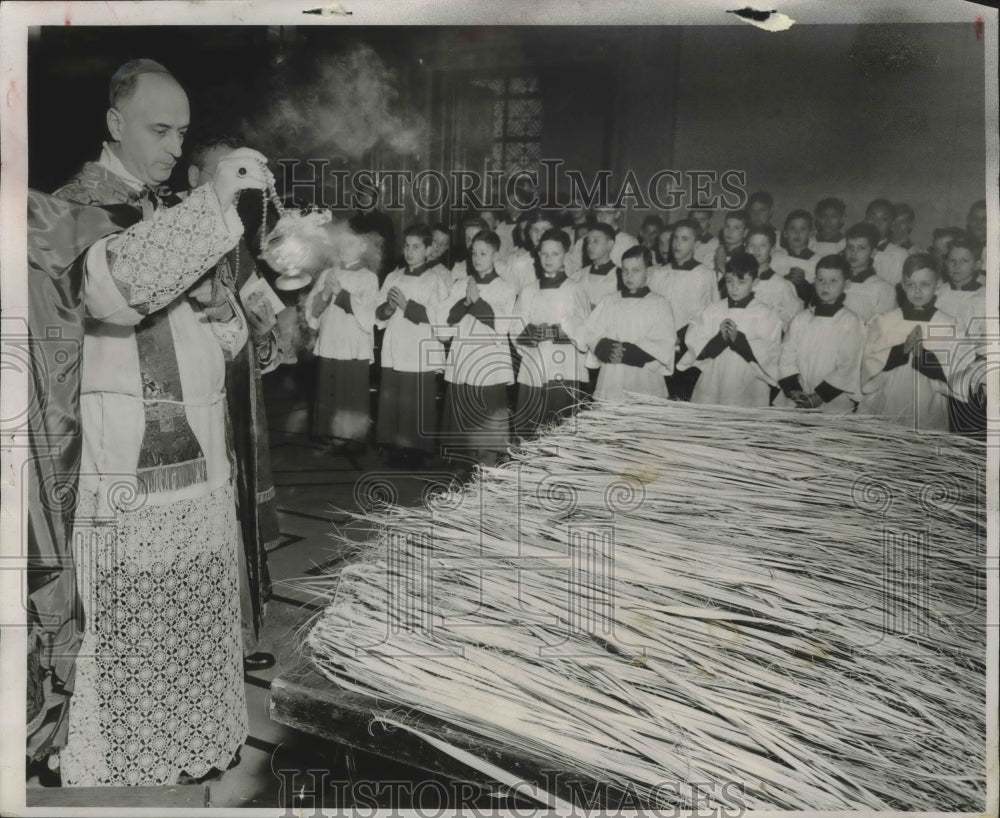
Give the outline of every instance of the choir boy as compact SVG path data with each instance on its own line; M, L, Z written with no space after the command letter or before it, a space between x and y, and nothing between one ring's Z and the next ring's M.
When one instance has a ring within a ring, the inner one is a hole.
M771 389L777 385L775 375L780 354L782 323L777 313L755 296L754 287L759 265L756 259L748 253L737 251L730 258L725 276L727 297L710 305L690 324L686 338L688 349L678 365L682 368L697 366L701 371L691 398L691 403L757 407L767 407L771 401Z
M845 292L845 304L867 324L876 316L893 309L896 305L895 289L883 279L876 275L872 259L879 238L877 229L866 221L850 227L845 234L846 246L843 254L850 268L850 275Z
M453 265L444 278L447 289L449 293L457 281L464 280L472 272L471 250L473 238L481 232L488 230L486 222L477 216L472 215L463 220L463 244L465 251L464 258Z
M428 260L434 264L440 264L450 269L453 265L451 249L451 232L448 226L439 222L431 225L432 239L432 244L428 253Z
M525 287L517 297L511 334L521 353L521 361L517 376L518 392L515 428L522 437L534 434L538 428L567 416L583 397L582 386L588 379L585 357L586 347L583 329L592 308L584 285L566 276L565 259L571 245L564 231L550 230L542 236L539 251L542 273L539 280Z
M443 344L435 337L434 328L449 293L441 276L427 264L427 252L432 240L430 230L425 225L414 225L404 231L403 251L405 266L390 273L383 284L377 299L376 326L385 329L381 347L381 374L376 432L377 442L387 450L393 458L401 457L418 465L435 450L437 425L435 373L444 368Z
M879 233L872 261L876 274L894 286L900 282L902 274L902 266L908 255L907 251L890 240L890 232L895 216L895 209L888 199L874 199L866 209L865 221L873 225Z
M969 238L966 231L958 227L934 228L932 235L932 243L928 249L928 253L934 261L938 269L946 272L948 251L952 242L957 240L965 241Z
M657 266L670 266L673 262L672 244L673 228L673 224L665 226L658 236L656 247L654 251L654 264Z
M689 210L688 219L696 222L699 228L699 234L694 254L697 261L710 267L714 266L714 258L719 245L719 238L712 233L711 226L714 210L701 208Z
M600 368L594 395L596 399L621 400L626 391L667 398L665 377L671 374L674 363L675 333L670 306L663 297L651 292L647 284L647 274L653 260L647 248L633 247L623 253L622 290L607 295L590 315L586 323L584 335L589 348L588 365Z
M810 247L820 259L825 256L842 252L846 245L846 240L843 230L845 222L846 206L843 201L835 197L827 197L818 202L815 209L816 223L816 233L810 242Z
M592 307L596 306L603 298L618 290L621 285L621 271L611 258L616 233L609 225L602 223L592 225L587 235L585 244L589 265L569 276L582 285Z
M542 236L548 231L557 227L554 214L538 209L529 216L525 232L525 245L510 256L505 267L501 267L498 272L514 289L516 294L520 293L524 288L537 280L540 270L540 263L538 259L538 247ZM566 267L569 275L574 275L580 267L567 256Z
M829 255L820 260L815 271L815 304L795 316L784 339L778 366L779 383L782 393L774 401L775 406L819 409L824 412L842 414L853 412L860 393L860 371L865 338L865 328L861 318L844 305L844 294L850 270L845 259L839 255Z
M641 244L655 254L657 248L658 238L665 227L663 220L660 216L653 214L645 216L641 225L639 238Z
M639 244L636 238L620 229L621 211L615 208L609 207L597 207L594 211L594 219L596 223L608 225L614 233L614 239L610 257L616 266L621 266L623 254L626 250ZM567 266L567 272L571 275L583 266L586 257L583 243L578 241L568 257Z
M945 261L948 281L941 284L936 303L939 309L955 318L960 336L967 337L979 332L973 320L987 318L986 291L985 285L978 279L976 265L976 247L973 242L967 239L951 241Z
M803 307L795 288L790 281L772 269L771 262L775 239L774 229L769 226L758 226L750 228L746 241L748 253L755 258L758 264L758 270L753 286L757 299L774 310L781 320L783 330L786 330L792 319Z
M659 267L650 271L648 285L653 292L662 295L670 304L677 336L676 360L686 352L685 337L689 323L719 297L715 273L711 268L698 261L695 255L700 233L699 225L691 220L684 220L674 225L673 238L673 263L668 267ZM698 373L689 371L673 373L669 385L671 397L682 400L689 400Z
M949 371L956 333L955 319L936 308L936 294L939 284L939 275L931 258L925 253L908 257L902 269L902 305L874 318L868 326L861 376L862 400L857 411L861 414L876 415L916 430L948 430Z
M730 258L734 252L745 250L745 242L750 225L750 216L745 210L737 210L726 213L721 232L721 242L715 256L715 270L719 279L720 293L724 293L725 287L723 278Z
M892 242L905 250L911 255L923 251L914 245L912 238L912 232L915 221L915 211L907 203L897 203L893 205L894 216L890 231L890 238Z
M507 386L514 381L508 336L515 300L514 288L496 273L495 264L500 247L500 238L491 231L482 231L473 238L470 255L470 274L455 283L448 299L449 306L446 321L454 330L445 370L445 379L448 384L442 426L442 443L486 465L495 465L510 443L510 415L507 399Z
M986 352L985 345L987 308L985 284L978 278L976 263L977 245L970 240L963 239L951 242L946 261L949 281L940 285L935 306L943 312L955 318L958 337L961 341L961 348L958 353L959 368L976 358L985 359ZM949 398L949 415L951 431L979 436L985 431L985 418L983 400L977 401L966 389Z
M369 369L374 360L374 330L376 301L379 289L378 276L361 262L367 247L367 241L348 224L339 233L339 264L320 273L303 307L309 328L318 330L314 350L319 365L313 427L313 435L322 438L332 438L336 446L343 449L363 449L366 444L370 424Z
M787 254L788 272L787 277L795 287L798 296L805 305L811 303L813 295L813 284L817 262L820 258L815 251L808 247L813 228L813 216L806 209L793 210L786 218L783 232Z
M967 218L966 232L977 252L977 272L980 279L985 283L985 249L987 238L987 209L985 200L978 200L971 205Z

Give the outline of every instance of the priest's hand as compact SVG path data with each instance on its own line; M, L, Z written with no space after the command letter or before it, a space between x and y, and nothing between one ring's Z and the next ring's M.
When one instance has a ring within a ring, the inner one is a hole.
M228 208L233 202L237 192L247 189L266 190L274 181L273 175L267 167L267 157L255 150L248 148L239 148L220 159L211 184L223 208Z

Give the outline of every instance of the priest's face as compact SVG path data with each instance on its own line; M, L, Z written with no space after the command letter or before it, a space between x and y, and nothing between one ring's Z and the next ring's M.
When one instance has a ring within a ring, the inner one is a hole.
M112 139L118 143L118 155L126 169L141 181L149 185L159 185L167 180L181 154L183 141L188 128L190 116L187 96L176 80L164 74L143 74L138 77L134 92L116 107L108 110L107 123Z

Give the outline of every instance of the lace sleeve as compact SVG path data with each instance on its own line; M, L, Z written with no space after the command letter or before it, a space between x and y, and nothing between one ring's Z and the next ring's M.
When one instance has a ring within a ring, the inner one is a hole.
M129 306L144 315L163 308L188 289L227 252L235 246L244 229L233 208L223 213L214 191L207 185L193 191L184 202L174 207L158 209L151 220L140 222L107 242L107 262L111 275Z

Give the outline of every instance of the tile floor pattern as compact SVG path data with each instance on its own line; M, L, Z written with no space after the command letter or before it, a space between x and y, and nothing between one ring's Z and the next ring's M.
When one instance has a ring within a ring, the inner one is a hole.
M273 722L268 718L268 692L270 681L284 669L298 665L298 631L318 608L314 593L295 582L298 578L316 575L323 567L341 560L351 544L336 540L332 533L355 542L366 540L367 531L351 520L346 512L359 509L367 491L394 493L400 503L418 502L428 481L400 469L388 469L372 450L359 458L334 455L310 441L304 433L273 431L271 452L282 539L268 554L274 593L268 605L260 649L276 654L276 668L246 675L250 735L241 753L241 763L210 786L212 807L284 807L293 805L281 779L273 770L330 770L330 781L353 779L425 780L429 774L358 751L353 751ZM294 787L311 786L311 779L301 774ZM450 474L442 469L430 470L442 480L450 479ZM324 802L326 809L350 805ZM335 797L335 786L327 792Z

